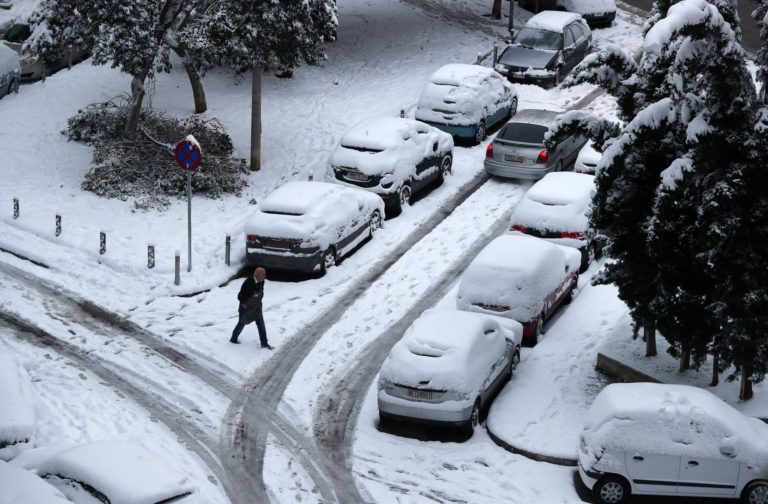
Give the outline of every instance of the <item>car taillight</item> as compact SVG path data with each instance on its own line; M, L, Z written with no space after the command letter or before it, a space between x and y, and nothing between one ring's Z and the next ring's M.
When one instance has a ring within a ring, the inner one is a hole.
M245 239L249 242L253 243L257 241L256 235L252 234L248 234Z
M489 144L488 145L486 151L486 157L488 158L492 158L493 156L493 144L491 143Z
M546 149L545 150L541 150L537 158L536 163L538 163L542 164L547 162L549 157L549 153Z
M519 224L515 224L513 225L512 225L511 229L517 231L524 233L526 233L528 229L527 227Z
M561 238L567 238L580 239L584 238L585 234L584 232L562 232L561 234Z

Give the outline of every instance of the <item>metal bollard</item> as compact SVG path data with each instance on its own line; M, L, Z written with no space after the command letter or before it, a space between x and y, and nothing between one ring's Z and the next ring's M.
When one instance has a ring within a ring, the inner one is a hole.
M174 283L178 286L180 283L180 251L176 249L175 254L175 279Z
M314 179L314 170L310 170L309 174L308 175L308 181L313 181Z
M68 70L72 70L73 60L73 46L69 44L68 49L68 65L67 63Z
M225 265L230 266L231 244L231 236L230 234L226 234L225 245Z
M55 219L55 235L56 237L60 236L62 229L62 223L61 216L60 214L56 214Z
M13 199L13 216L14 220L19 218L19 200L16 196Z
M105 254L106 250L106 233L102 231L100 233L100 252L99 250L100 255L101 255Z
M496 68L494 67L496 66L498 59L498 46L495 42L493 45L493 62L492 67Z
M153 244L149 244L148 247L148 254L147 265L148 269L153 269L155 265L155 247Z
M401 118L405 118L405 111L406 110L402 109L400 111L400 116Z

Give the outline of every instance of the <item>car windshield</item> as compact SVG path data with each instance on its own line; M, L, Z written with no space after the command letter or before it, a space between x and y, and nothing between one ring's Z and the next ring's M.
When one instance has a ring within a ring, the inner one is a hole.
M535 144L543 144L545 134L548 130L548 128L544 126L535 124L513 122L506 125L504 129L498 135L501 139L516 142Z
M25 24L15 24L5 33L4 39L10 42L15 43L22 43L29 37L31 33L29 25Z
M562 34L560 33L529 27L525 27L514 37L514 42L530 48L550 50L559 50L562 46Z

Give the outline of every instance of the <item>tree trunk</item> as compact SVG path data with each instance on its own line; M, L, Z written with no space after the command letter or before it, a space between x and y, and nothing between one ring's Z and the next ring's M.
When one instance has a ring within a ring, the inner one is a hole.
M689 349L683 349L680 356L679 372L683 372L690 369L690 359L691 353Z
M646 342L646 357L653 357L657 355L656 334L656 328L655 319L651 316L645 316L643 326L644 338Z
M125 136L132 139L136 134L139 124L139 117L141 114L141 106L144 102L144 82L149 74L149 67L137 75L134 75L131 81L131 102L130 109L128 113L128 118L125 123Z
M194 104L195 108L195 113L204 113L207 109L207 102L200 74L192 62L187 58L185 49L179 47L175 47L174 50L183 61L183 65L188 76L193 93Z
M252 72L252 108L251 131L251 154L250 167L251 171L258 171L261 167L261 86L262 68L254 68Z
M748 400L752 399L753 395L751 376L751 366L745 366L742 370L739 397L740 400Z
M492 9L491 16L493 19L501 19L502 15L501 10L502 5L502 1L500 0L494 0L493 3Z
M713 367L712 378L710 384L713 387L719 385L719 358L716 353L713 357Z

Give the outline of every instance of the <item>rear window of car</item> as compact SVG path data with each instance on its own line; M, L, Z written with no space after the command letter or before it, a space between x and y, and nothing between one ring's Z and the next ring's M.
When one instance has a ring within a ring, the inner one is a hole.
M501 139L510 141L535 144L542 144L544 140L544 136L548 130L547 127L539 125L527 123L517 123L513 122L506 125L502 131L498 135Z

